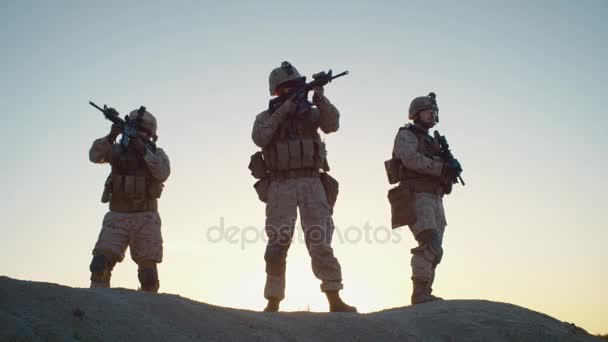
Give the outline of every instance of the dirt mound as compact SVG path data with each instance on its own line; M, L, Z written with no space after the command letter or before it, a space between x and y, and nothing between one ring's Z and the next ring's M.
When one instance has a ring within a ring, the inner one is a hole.
M22 281L0 276L0 341L181 341L204 340L325 341L347 340L370 341L553 341L602 341L574 325L562 322L543 314L510 304L473 300L451 300L410 307L397 308L369 314L338 314L299 312L269 314L214 306L190 300L177 295L163 294L156 295L125 289L80 289L46 283Z

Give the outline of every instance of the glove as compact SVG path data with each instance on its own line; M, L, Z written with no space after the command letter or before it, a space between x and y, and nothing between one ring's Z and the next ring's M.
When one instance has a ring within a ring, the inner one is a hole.
M131 144L133 144L133 147L137 153L138 154L143 157L146 153L146 144L139 138L135 138L130 141Z
M290 97L284 101L274 113L273 115L279 123L283 121L289 114L294 112L296 108L296 104L293 99L293 97Z
M122 133L122 128L121 126L117 124L113 124L111 127L110 133L107 136L108 141L111 143L113 143L116 139L118 135Z
M313 89L314 92L313 97L313 102L316 103L321 100L324 96L324 87L322 86L318 86Z
M443 164L442 173L441 177L446 183L450 184L454 184L462 171L462 168L460 164L457 159L453 159Z

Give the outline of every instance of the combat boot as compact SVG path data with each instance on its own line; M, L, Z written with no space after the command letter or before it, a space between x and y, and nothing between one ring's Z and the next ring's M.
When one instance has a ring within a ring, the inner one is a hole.
M278 312L279 310L279 305L281 300L280 300L276 298L272 297L268 299L268 302L266 308L265 306L264 312Z
M160 285L159 280L157 266L156 262L140 262L138 265L138 278L140 282L140 286L139 290L153 293L157 293Z
M330 308L329 312L349 312L356 313L357 311L356 307L350 306L343 302L339 295L339 291L326 291L325 293L327 297L329 304Z
M90 284L90 288L110 288L111 271L107 270L104 270L106 271L91 273L90 281L91 280Z
M106 288L110 287L110 283L112 271L114 266L116 262L110 258L107 257L103 254L96 254L93 258L89 267L91 274L90 278L91 282L90 284L90 288Z
M413 292L411 297L411 301L412 305L435 301L444 300L440 297L438 297L431 294L432 290L430 281L425 280L413 279Z
M92 280L91 280L90 284L90 288L109 288L110 286L109 282L100 282Z

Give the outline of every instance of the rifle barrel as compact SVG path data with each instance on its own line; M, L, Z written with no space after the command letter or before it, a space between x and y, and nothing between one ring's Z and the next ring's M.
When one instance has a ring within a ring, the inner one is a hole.
M349 72L348 71L344 71L344 72L338 74L332 77L332 79L333 79L344 76L349 74Z
M91 101L89 101L89 104L94 107L98 109L99 111L104 112L104 110L97 105Z

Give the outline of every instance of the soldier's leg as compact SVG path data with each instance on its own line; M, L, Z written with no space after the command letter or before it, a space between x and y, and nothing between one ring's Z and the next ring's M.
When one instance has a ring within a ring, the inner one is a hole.
M159 288L159 280L157 264L162 262L163 254L163 242L161 230L161 220L158 212L145 212L134 214L133 225L131 230L130 249L132 258L138 265L138 279L140 283L140 290L150 292L157 292Z
M334 253L331 243L334 230L334 225L332 217L332 210L329 205L322 184L318 178L305 178L298 181L298 201L301 217L301 221L304 232L306 245L310 256L313 272L317 278L322 281L321 290L327 295L330 306L330 311L335 312L356 312L356 308L348 305L343 302L339 295L339 291L343 288L342 280L341 267Z
M417 236L419 246L412 250L412 260L413 274L412 279L414 283L414 292L412 296L412 303L414 304L441 299L432 295L432 287L435 276L435 269L441 260L443 252L440 237L436 230L425 230Z
M90 281L90 288L105 288L110 287L111 273L116 263L115 259L111 255L107 256L103 253L99 253L94 255L90 264L89 269L91 273Z
M101 230L97 241L93 250L93 258L89 267L91 274L91 281L90 288L101 287L110 287L111 272L117 262L121 262L124 258L124 254L128 245L128 231L126 228L125 214L113 212L108 212L104 217Z
M143 291L157 293L159 288L159 279L157 267L157 263L152 261L142 261L138 263L138 279L140 283L140 290Z
M341 267L337 259L334 254L331 243L334 227L331 209L327 201L323 187L318 178L304 178L299 181L298 186L298 203L300 211L302 227L304 231L306 245L311 259L312 270L316 277L322 281L321 290L324 292L329 290L334 291L343 289L342 280Z
M441 242L441 237L438 227L436 211L437 209L435 195L424 193L416 193L416 213L418 218L415 224L411 225L410 228L418 243L417 247L411 250L412 256L411 261L413 288L412 299L412 304L417 304L441 299L430 294L432 291L431 285L434 278L434 272L435 268L440 261L443 253Z
M432 269L432 273L430 281L431 290L432 292L432 286L435 280L436 268L439 263L443 257L443 249L442 247L443 243L443 239L445 228L447 224L445 214L441 197L437 196L437 201L436 220L437 224L438 244L441 249L441 256L440 260L435 263Z
M285 283L286 261L287 253L291 243L297 212L295 180L285 180L283 181L273 181L270 186L268 192L268 201L266 207L266 222L265 229L268 239L264 257L266 264L266 270L267 276L264 291L264 297L270 302L265 311L277 311L279 302L285 298Z

